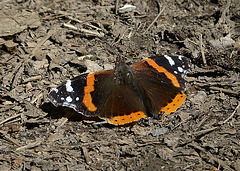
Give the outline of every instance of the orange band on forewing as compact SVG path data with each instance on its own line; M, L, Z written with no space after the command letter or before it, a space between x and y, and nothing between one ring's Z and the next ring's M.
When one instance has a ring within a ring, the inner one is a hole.
M182 104L185 100L186 99L186 95L182 93L178 93L174 98L171 103L167 104L165 107L161 108L160 114L161 113L163 112L163 116L171 113L172 112L176 111Z
M87 84L84 88L84 93L83 102L86 107L89 111L93 112L97 110L97 108L92 102L92 97L90 93L94 91L94 83L95 79L94 74L89 73L87 76L86 84Z
M95 74L93 73L89 73L87 76L87 80L86 80L87 82L87 86L92 85L94 85L95 78Z
M92 93L90 92L94 91L94 86L90 85L92 86L85 86L84 89L84 93Z
M154 60L148 58L146 59L145 59L149 65L156 69L158 72L164 73L167 77L167 78L171 80L174 86L179 87L180 87L180 85L176 77L177 76L175 76L171 73L166 70L165 68L160 66L156 63L155 62Z
M147 117L143 111L137 111L139 112L134 112L128 115L119 116L115 116L110 119L107 119L107 122L114 125L122 125L136 121L141 120L139 119Z

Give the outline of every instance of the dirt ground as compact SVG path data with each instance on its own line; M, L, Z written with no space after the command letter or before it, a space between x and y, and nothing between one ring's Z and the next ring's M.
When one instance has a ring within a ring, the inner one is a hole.
M56 0L52 1L30 0L1 0L0 5L0 127L0 170L119 170L236 170L240 171L240 80L240 4L238 0L145 0L141 1L133 0L126 1L100 0ZM184 55L192 61L192 69L187 76L186 102L175 112L165 117L163 121L149 117L129 126L116 127L90 120L75 113L74 117L69 118L65 117L68 109L57 109L50 105L47 96L50 90L65 80L86 72L108 69L112 69L117 55L125 55L129 64L156 54L177 54ZM126 4L130 4L134 7L127 11L121 9Z

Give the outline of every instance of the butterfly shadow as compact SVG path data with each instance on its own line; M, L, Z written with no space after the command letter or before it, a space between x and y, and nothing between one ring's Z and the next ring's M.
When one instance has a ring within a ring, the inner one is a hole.
M90 123L98 127L99 125L100 127L102 126L110 128L115 128L116 126L117 125L114 125L110 124L103 120L98 117L86 117L72 109L67 107L57 106L59 107L54 106L52 103L48 102L47 102L43 104L39 107L45 112L49 114L45 117L48 117L52 119L59 119L63 117L67 118L69 121L78 122L82 122L88 124ZM116 127L126 127L135 125L138 122L134 122L134 123L125 124L125 125L118 126Z
M103 121L97 117L88 117L84 116L72 109L67 107L57 106L59 107L54 106L52 103L48 102L46 103L45 103L40 107L44 112L48 113L47 117L49 117L53 119L59 119L63 117L65 117L70 121L84 121L82 120L91 121Z

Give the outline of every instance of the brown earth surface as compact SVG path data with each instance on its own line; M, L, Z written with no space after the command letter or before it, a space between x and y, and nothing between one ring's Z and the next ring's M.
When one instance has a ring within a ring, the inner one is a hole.
M1 0L0 5L0 64L1 80L0 85L0 170L139 170L240 170L240 83L239 79L240 63L240 4L238 0L172 0L158 1L151 0L137 1L85 0L81 1L73 0L42 1L38 0ZM177 54L184 55L192 61L192 69L187 76L186 102L175 112L165 117L163 121L149 117L129 126L115 127L84 118L79 114L69 119L65 118L67 109L57 109L50 105L47 96L50 90L65 80L81 74L87 72L113 68L116 55L125 55L129 64L156 54ZM129 12L120 10L127 3L137 7Z

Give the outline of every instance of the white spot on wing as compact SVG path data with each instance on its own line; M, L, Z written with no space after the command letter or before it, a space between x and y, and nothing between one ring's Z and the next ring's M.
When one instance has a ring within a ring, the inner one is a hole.
M164 56L168 61L171 66L175 65L175 64L174 60L169 56L165 55Z
M181 72L183 72L184 71L182 67L178 67L178 71Z
M68 103L72 102L72 99L69 95L66 99L66 100Z
M182 56L178 56L179 60L182 60Z
M64 99L62 96L61 98L62 102Z
M76 101L79 101L79 97L76 97Z
M178 74L178 72L176 71L173 72L176 74Z
M73 92L73 89L71 85L71 80L67 80L66 85L66 91L69 92Z
M55 93L58 93L58 89L56 88L52 91L55 91Z

